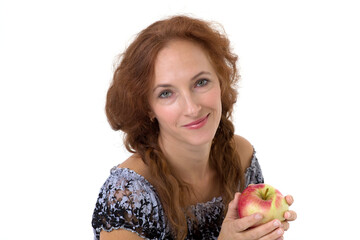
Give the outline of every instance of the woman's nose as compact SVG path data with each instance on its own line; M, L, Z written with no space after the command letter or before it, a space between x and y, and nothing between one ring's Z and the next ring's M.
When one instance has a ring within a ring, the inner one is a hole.
M198 99L190 94L184 96L184 106L185 114L191 116L197 116L199 113L201 109L201 105L199 104Z

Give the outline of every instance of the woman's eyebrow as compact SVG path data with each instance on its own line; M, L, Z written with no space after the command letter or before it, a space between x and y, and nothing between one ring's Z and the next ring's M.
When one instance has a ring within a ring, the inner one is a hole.
M168 88L173 86L170 84L160 84L156 86L153 90L154 93L156 89L160 87L164 88Z
M191 81L194 81L195 80L200 76L204 74L212 75L211 74L210 72L202 71L200 72L191 78ZM156 86L153 90L154 93L156 89L160 87L164 88L168 88L173 86L170 84L160 84Z
M212 75L211 74L210 72L202 71L201 72L197 74L193 77L191 79L192 81L199 77L200 76L204 74Z

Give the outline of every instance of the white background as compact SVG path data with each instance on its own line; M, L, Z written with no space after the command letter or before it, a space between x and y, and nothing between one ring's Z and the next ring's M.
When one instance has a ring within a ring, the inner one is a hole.
M138 32L153 22L173 14L189 13L193 16L221 23L225 28L235 51L238 55L242 79L239 98L234 114L236 133L245 137L254 145L267 183L273 185L285 194L292 194L296 200L292 208L298 212L298 219L286 234L284 239L354 239L358 238L359 194L358 181L359 141L359 124L360 38L359 33L360 9L354 1L319 1L315 0L289 1L133 1L125 3L121 1L1 1L0 6L0 184L1 188L0 217L1 240L20 239L92 239L91 217L99 189L109 173L110 168L124 160L128 155L123 148L120 133L111 130L104 113L105 95L111 79L116 55L122 52Z

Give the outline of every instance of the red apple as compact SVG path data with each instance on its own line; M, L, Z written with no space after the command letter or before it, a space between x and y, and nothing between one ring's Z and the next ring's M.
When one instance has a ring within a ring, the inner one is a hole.
M279 219L280 221L284 221L284 213L288 210L289 206L286 201L284 196L278 190L271 186L267 184L252 184L247 187L241 194L238 204L238 212L240 218L256 213L260 213L263 215L263 219L257 224L253 227L266 223L274 219Z

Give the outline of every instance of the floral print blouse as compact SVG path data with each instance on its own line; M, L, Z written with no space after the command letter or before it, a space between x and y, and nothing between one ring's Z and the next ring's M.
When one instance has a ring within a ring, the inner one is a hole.
M124 229L135 233L142 238L147 239L173 239L159 198L154 187L142 176L129 169L114 167L111 171L110 175L100 190L93 214L92 221L92 226L94 230L94 239L99 240L100 230L110 231L117 229ZM201 203L191 206L191 210L198 221L191 221L188 218L188 234L186 239L217 239L219 234L224 216L224 211L225 207L221 195L205 203ZM245 186L251 184L264 183L262 172L254 151L250 167L246 169L245 178Z

